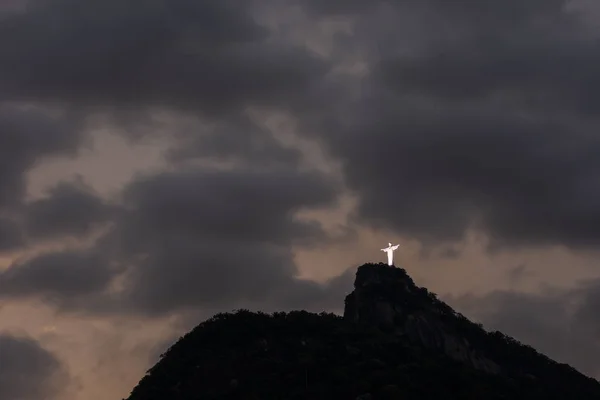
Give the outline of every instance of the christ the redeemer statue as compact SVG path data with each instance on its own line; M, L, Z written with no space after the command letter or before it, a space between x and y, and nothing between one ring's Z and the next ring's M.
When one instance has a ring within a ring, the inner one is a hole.
M391 243L388 243L389 247L380 250L387 253L388 260L388 264L389 266L393 266L393 252L400 246L398 245L394 245L393 247Z

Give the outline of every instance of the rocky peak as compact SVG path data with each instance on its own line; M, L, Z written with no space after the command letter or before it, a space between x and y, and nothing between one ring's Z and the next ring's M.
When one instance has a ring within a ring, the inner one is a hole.
M477 369L496 374L501 371L501 367L481 351L473 346L460 328L467 326L467 330L482 330L480 326L472 323L441 301L432 293L423 288L416 286L404 269L380 263L361 265L357 271L353 291L345 299L344 319L357 323L373 325L432 350L441 351L454 359Z

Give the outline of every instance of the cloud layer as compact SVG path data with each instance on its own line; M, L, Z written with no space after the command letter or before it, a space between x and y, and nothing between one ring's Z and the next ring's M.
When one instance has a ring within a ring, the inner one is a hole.
M395 1L359 7L352 2L324 7L312 2L305 2L314 13L352 17L355 27L352 37L339 42L345 46L352 38L368 65L358 84L336 103L337 113L325 108L305 120L308 132L319 132L321 141L342 161L348 186L359 194L361 200L357 216L361 222L387 227L427 242L454 241L461 239L467 230L474 227L487 233L496 246L540 246L561 244L577 248L593 246L598 243L598 181L600 141L595 133L593 73L599 65L595 49L594 33L564 1L530 2L526 6L516 2L485 2L467 7L449 7L442 2Z
M470 229L487 235L492 249L506 251L563 246L575 252L594 251L600 240L600 142L598 135L598 96L597 5L563 0L496 1L456 4L441 0L345 1L287 0L217 1L199 0L115 1L30 0L21 10L0 8L0 254L9 265L0 271L1 301L39 300L63 312L109 319L117 315L157 318L187 312L245 307L331 309L341 306L344 293L351 288L351 272L322 284L301 279L295 255L337 243L321 221L298 218L299 211L320 210L329 219L343 196L356 196L357 204L347 224L349 230L379 229L420 242L427 248L460 242ZM569 353L562 341L575 337L582 346L569 360L591 374L599 368L583 356L595 350L597 287L591 284L540 295L500 292L483 298L465 297L459 301L492 326L498 326L560 357ZM133 177L113 198L102 198L84 178L66 177L37 199L28 197L28 172L55 157L78 157L97 129L106 129L139 143L159 135L169 145L164 150L165 168ZM282 144L279 128L267 128L275 116L287 122L284 130L299 141L308 140L324 153L327 163L340 165L340 175L307 164L313 151ZM45 354L35 343L5 338L6 346L27 354ZM563 310L563 303L578 300L575 310ZM519 280L525 271L515 268L510 279ZM579 328L565 332L565 321Z
M5 399L36 400L42 398L51 399L59 392L64 381L64 377L60 361L51 353L41 347L39 343L27 337L19 337L6 334L0 334L0 356L2 360L0 364L0 397Z
M198 306L231 307L247 303L260 305L313 302L328 296L318 284L298 280L291 245L313 246L329 238L318 223L296 219L296 212L305 209L329 207L335 204L338 191L336 183L317 173L301 172L291 168L273 169L268 171L210 170L194 167L173 172L165 172L139 177L124 189L120 207L113 206L115 218L96 246L82 250L63 250L46 252L22 261L16 261L0 275L0 296L19 298L41 297L54 302L65 310L81 310L91 312L136 312L144 314L161 314ZM75 187L65 184L50 191L49 196L30 205L40 218L35 220L34 232L59 234L63 232L84 233L93 217L104 216L102 201L91 194L74 191ZM111 282L120 276L124 286L116 292L110 290Z
M3 54L0 60L1 84L5 98L41 99L116 109L127 106L137 108L141 105L156 105L189 109L210 113L222 113L243 109L248 103L269 104L298 100L305 89L323 69L322 63L304 50L269 41L269 32L252 19L251 3L178 0L148 3L136 0L93 2L83 7L70 0L31 1L27 12L7 18L0 26Z

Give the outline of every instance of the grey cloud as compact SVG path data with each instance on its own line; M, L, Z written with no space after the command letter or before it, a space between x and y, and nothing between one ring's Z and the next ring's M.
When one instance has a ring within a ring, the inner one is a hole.
M223 306L256 302L270 303L277 300L277 292L294 286L296 270L290 249L292 243L308 245L326 237L317 225L293 220L293 212L304 207L322 207L332 205L337 195L336 184L316 174L300 173L290 169L265 172L188 170L157 175L136 181L124 192L125 206L133 211L122 219L105 241L116 245L118 257L135 260L137 255L145 255L142 260L134 261L135 266L128 276L127 285L123 300L144 312L157 313L197 306Z
M44 157L62 155L74 155L76 150L82 142L83 137L80 133L77 120L73 115L51 116L41 110L30 107L26 108L15 104L0 103L0 206L7 206L14 207L20 203L25 193L25 174L33 165Z
M510 26L513 32L522 33L520 29L536 25L544 29L548 24L565 23L570 22L571 18L568 12L569 0L534 0L524 3L517 0L510 0L500 3L493 0L485 0L473 4L467 3L461 3L454 6L442 0L428 0L421 2L399 0L395 2L413 5L420 4L432 14L437 14L452 19L454 23L465 24L464 28L476 34L487 33L503 34L502 30Z
M595 134L597 122L576 104L594 107L595 79L592 72L598 69L593 41L574 14L569 14L561 1L521 3L511 1L452 7L441 1L415 2L387 2L380 11L375 6L367 13L354 13L355 50L364 51L369 72L361 80L359 89L350 86L335 104L335 112L321 103L313 112L299 116L306 132L312 132L342 164L346 182L360 200L355 220L378 227L389 228L427 243L453 242L461 240L468 228L483 229L490 237L490 250L511 246L540 246L561 244L576 248L596 246L600 238L599 223L600 142ZM414 22L404 24L382 15L400 16L407 9ZM345 38L338 45L345 49L349 43ZM360 90L360 96L350 96L354 89Z
M109 221L117 209L104 201L89 187L80 179L72 182L61 182L50 189L43 198L25 204L22 210L24 216L26 231L29 237L37 239L42 238L55 238L65 236L71 236L84 237L100 224Z
M476 4L464 3L457 5L438 0L422 1L399 0L390 2L372 2L371 12L364 16L357 14L355 36L363 46L374 47L376 51L369 51L372 78L378 84L394 88L399 92L413 96L432 96L453 102L470 100L477 102L490 97L503 96L510 102L526 108L560 112L570 108L581 111L594 111L597 107L594 72L600 62L593 32L587 28L582 18L586 12L576 11L568 0L532 1L525 3L514 0L499 2L484 0ZM394 24L394 19L409 14L417 23ZM390 48L385 53L373 45L382 40ZM413 37L407 42L404 38L408 33ZM390 14L392 18L384 18L382 13Z
M453 248L442 248L437 254L439 257L453 259L457 259L459 258L461 254L461 250Z
M438 15L468 24L463 28L468 29L477 24L476 28L492 31L499 26L505 27L508 23L514 28L522 26L541 16L550 17L559 17L563 16L565 9L569 4L569 0L534 0L524 3L517 0L509 0L500 3L493 0L485 0L475 3L458 3L453 5L443 0L376 0L368 2L357 0L333 0L326 2L321 2L317 0L296 0L296 3L301 5L308 11L317 15L328 16L343 14L362 18L366 12L371 12L384 6L386 10L405 9L412 9L419 10L431 16ZM430 27L433 31L436 27Z
M58 359L51 353L45 349L37 342L30 338L13 336L5 333L0 335L0 398L5 399L32 400L46 399L51 400L59 393L64 383L63 367Z
M293 274L294 268L291 262L291 256L282 249L261 245L236 241L225 241L195 240L185 237L167 238L162 236L163 244L151 254L149 258L138 265L131 276L125 297L137 308L149 313L163 313L178 309L207 305L233 308L237 304L262 300L268 300L269 291L288 282Z
M597 242L595 156L598 144L590 134L594 123L547 108L551 102L569 101L593 107L593 48L575 16L567 13L563 1L506 2L450 7L443 1L342 2L318 3L309 0L296 2L326 16L341 12L354 17L355 48L347 36L337 44L346 51L360 53L365 47L370 74L359 82L341 78L321 87L327 66L305 52L274 39L252 19L254 3L160 2L138 9L139 2L131 0L117 7L111 2L80 8L65 0L34 3L27 13L4 19L1 28L12 33L0 61L0 71L6 71L7 96L72 101L93 105L170 105L196 111L222 111L234 119L247 104L268 104L292 108L307 131L315 131L335 156L343 160L349 185L362 197L360 217L371 224L387 223L383 216L392 215L391 226L423 240L459 240L466 229L476 222L489 231L494 242L500 245L565 243L572 246L589 246ZM282 164L297 157L294 151L284 151L249 123L237 120L233 125L217 121L212 132L193 134L170 154L172 162L199 156ZM408 9L419 23L402 24L390 17L383 22L380 8L393 17ZM410 55L399 52L407 37L412 38ZM184 41L202 44L191 53L182 48ZM28 57L44 57L45 71L35 70L41 64ZM348 95L360 83L361 99ZM385 179L386 174L399 178L392 187ZM494 97L498 91L510 101L509 105ZM51 25L67 17L71 23ZM563 64L579 72L569 75ZM389 51L371 51L385 46ZM208 24L196 23L206 17ZM566 61L548 63L548 59Z
M216 243L197 243L188 239L179 238L165 243L162 250L153 254L149 260L138 265L125 295L129 304L145 314L155 315L180 310L215 308L227 311L238 308L254 307L263 310L288 310L300 308L318 311L343 308L343 297L353 284L343 285L347 281L338 278L324 285L296 278L296 270L291 253L287 249L237 243L233 244L224 242Z
M11 219L7 218L0 218L0 252L15 250L25 245L25 240L21 229L18 223Z
M12 297L35 296L49 299L63 311L80 311L94 313L137 313L152 316L201 307L230 309L251 304L269 305L296 304L303 298L307 304L332 304L323 286L297 279L291 245L312 246L329 239L318 224L294 219L294 212L307 207L329 207L335 204L340 189L336 182L316 173L300 172L292 168L265 170L233 170L225 171L196 168L183 168L176 171L139 176L124 189L122 208L112 221L112 226L93 248L76 252L50 253L13 265L0 276L0 293ZM123 289L117 292L106 290L117 276Z
M94 293L102 291L110 282L112 278L116 273L105 258L90 251L62 251L45 253L24 261L16 261L5 270L0 273L0 297L10 298L37 297L59 304L65 299L74 299Z
M249 168L261 166L267 167L297 166L302 156L297 148L284 148L266 128L260 126L248 117L244 116L219 121L193 124L177 131L178 143L167 155L168 160L176 164L197 158L222 161L232 161Z
M577 36L570 38L558 38L549 33L541 38L524 31L521 36L506 38L487 38L469 41L462 45L432 50L422 57L385 60L378 66L382 81L397 88L405 93L426 94L445 98L449 101L470 100L476 98L484 98L496 95L505 96L515 103L532 109L551 110L562 112L569 109L575 112L596 113L600 104L595 76L595 72L600 64L597 44ZM553 25L549 30L559 29Z
M528 269L526 264L521 264L509 270L508 275L509 282L512 284L516 284L523 280L525 278L532 275L536 274Z
M346 15L356 15L371 10L381 4L381 1L376 0L367 2L359 0L331 0L326 2L317 0L300 0L296 2L301 5L311 14L321 16Z
M302 99L302 94L328 67L319 59L300 48L280 45L269 39L269 32L254 21L250 2L221 1L160 0L150 3L137 0L117 1L93 1L84 7L71 0L33 1L26 12L0 21L0 47L3 51L0 57L0 71L3 96L20 99L57 101L82 105L107 107L118 113L124 107L140 107L154 105L182 108L196 112L218 113L243 109L248 103L284 105Z
M591 245L600 237L595 227L600 216L600 209L594 206L600 189L596 184L596 172L600 166L600 160L595 156L600 144L596 137L569 129L569 125L557 118L541 121L524 118L517 113L504 113L480 107L442 111L433 108L421 109L404 103L402 111L380 110L360 124L331 139L333 151L344 160L347 184L361 194L359 211L361 219L394 228L403 233L415 235L424 240L459 240L467 229L476 224L490 232L495 243L507 245L561 243L577 247Z
M334 205L340 188L336 182L318 173L302 173L289 168L266 171L240 170L223 171L206 169L182 168L181 170L141 178L131 184L123 194L125 207L137 210L126 216L122 226L125 232L135 229L128 237L141 242L155 235L171 233L192 235L198 237L222 239L228 241L244 240L254 243L273 241L279 244L288 244L291 238L319 240L320 228L312 224L293 220L293 213L306 207L325 207Z
M600 306L600 279L594 279L585 281L576 289L572 295L576 300L578 307L574 313L575 319L585 327L586 327L587 333L595 337L600 333L600 319L597 312Z

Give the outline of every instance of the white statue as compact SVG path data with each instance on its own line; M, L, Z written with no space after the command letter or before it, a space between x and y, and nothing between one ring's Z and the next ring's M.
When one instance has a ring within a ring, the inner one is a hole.
M392 244L390 243L388 243L389 247L380 250L387 253L388 260L388 264L389 266L393 266L393 252L400 246L398 245L392 246Z

